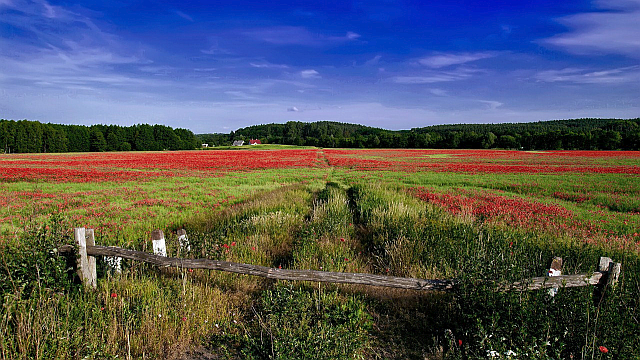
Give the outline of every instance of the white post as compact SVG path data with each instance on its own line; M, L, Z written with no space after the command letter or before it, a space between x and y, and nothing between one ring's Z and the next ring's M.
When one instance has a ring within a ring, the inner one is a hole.
M548 272L548 276L551 277L560 276L562 273L562 263L563 261L561 257L554 257L551 264L550 268ZM558 289L559 288L556 287L549 289L549 294L552 298L553 297L558 293Z
M151 235L152 239L153 249L154 254L157 255L165 257L167 257L165 240L163 232L160 230L154 230Z
M78 247L77 272L81 280L85 286L95 288L97 287L97 274L95 257L87 255L87 246L95 246L95 242L93 229L75 228L74 233L75 240Z
M179 245L181 249L181 250L185 250L188 252L191 250L189 241L185 229L179 229L177 232Z

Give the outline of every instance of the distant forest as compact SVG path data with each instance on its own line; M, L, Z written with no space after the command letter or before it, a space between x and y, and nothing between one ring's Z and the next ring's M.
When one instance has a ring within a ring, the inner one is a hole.
M640 118L632 119L585 119L544 121L531 123L479 124L441 125L395 131L352 124L325 121L309 123L291 121L284 124L272 124L251 126L226 134L195 134L190 130L158 125L143 124L126 127L114 125L95 125L89 126L49 124L25 120L0 120L0 145L5 153L65 152L155 150L172 150L195 149L206 143L210 146L230 146L234 140L260 139L263 144L282 144L306 146L355 148L451 148L485 149L494 148L533 150L640 150Z
M477 124L441 125L395 131L352 124L325 121L309 123L291 121L284 124L257 125L239 129L229 134L204 134L198 135L202 142L211 145L229 145L235 140L259 139L264 144L270 143L326 147L363 148L450 148L486 149L493 148L535 150L640 150L640 118L624 120L620 119L588 119L545 121L530 123Z
M18 121L8 120L0 120L0 145L5 153L35 153L107 151L129 151L134 150L145 151L193 149L200 146L199 140L192 131L185 129L175 129L162 125L150 125L144 124L125 127L114 125L94 125L90 126L72 125L46 124L35 121L22 120Z

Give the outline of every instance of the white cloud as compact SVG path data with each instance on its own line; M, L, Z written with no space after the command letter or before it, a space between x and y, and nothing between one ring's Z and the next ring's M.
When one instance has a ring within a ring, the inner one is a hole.
M371 59L366 61L364 64L366 66L372 66L377 65L382 57L381 55L377 55Z
M458 53L440 54L427 57L418 60L419 64L432 68L439 68L462 64L496 56L496 53L484 52L480 52L476 53Z
M486 105L488 109L494 110L503 105L504 105L503 103L498 101L484 100L476 100Z
M287 111L290 112L299 112L299 109L298 108L294 106L295 107L291 107L287 108Z
M348 31L346 35L346 39L353 40L355 40L361 37L362 36L356 33Z
M324 46L358 40L361 36L354 32L349 31L343 36L332 36L315 32L311 32L304 27L286 26L275 26L277 27L260 28L243 31L242 34L262 41L278 45L292 45L315 46Z
M433 89L429 89L429 92L434 95L439 96L448 96L448 92L446 90L435 88L431 88Z
M285 69L290 67L288 65L280 64L274 64L267 62L262 62L258 63L252 62L249 65L256 68L276 69Z
M535 80L542 82L563 82L583 84L616 84L640 81L640 66L627 67L604 70L595 71L591 69L577 68L566 68L559 70L547 70L538 72L535 76Z
M181 11L176 11L176 14L181 17L191 22L194 22L194 19L192 17Z
M616 10L608 11L582 13L561 18L557 20L571 29L569 32L557 35L539 42L561 48L569 52L585 55L596 54L620 54L640 59L640 32L639 28L640 10L640 0L606 0L594 2L598 7L604 10Z
M394 83L403 84L426 84L442 82L455 81L460 79L454 76L443 74L437 74L439 75L421 76L400 76L392 77L391 79Z
M231 96L235 99L240 99L245 100L256 99L256 97L248 95L248 94L243 91L231 90L227 91L224 91L224 93Z
M484 70L463 67L459 67L449 71L434 71L422 72L416 75L398 76L392 77L390 80L395 83L402 84L428 84L442 82L447 82L463 80L467 79L477 74L484 73Z
M309 79L314 79L319 78L321 77L319 73L315 70L311 69L307 70L300 71L300 75L302 78Z

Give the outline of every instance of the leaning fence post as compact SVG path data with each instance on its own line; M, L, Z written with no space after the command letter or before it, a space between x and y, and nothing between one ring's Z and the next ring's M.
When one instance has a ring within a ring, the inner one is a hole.
M167 257L165 240L163 232L160 230L154 230L151 234L152 241L154 254L166 257L166 255Z
M561 257L554 257L548 272L548 276L551 277L560 276L562 273L562 265L563 261ZM549 290L549 294L552 298L553 297L558 293L558 287L554 287L550 289Z
M94 257L87 255L87 246L95 246L94 232L93 229L75 228L74 233L75 240L78 247L77 272L81 280L85 286L95 288L97 287L97 280L96 261Z

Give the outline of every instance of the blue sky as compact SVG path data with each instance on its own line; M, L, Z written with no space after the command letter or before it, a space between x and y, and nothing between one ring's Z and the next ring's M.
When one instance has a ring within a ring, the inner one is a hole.
M276 122L332 120L393 129L406 129L437 124L521 122L584 117L640 117L640 0L556 1L406 1L384 0L356 1L267 1L165 2L112 0L106 1L0 0L0 118L71 124L118 124L157 123L190 129L197 133L228 132L244 126Z

